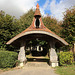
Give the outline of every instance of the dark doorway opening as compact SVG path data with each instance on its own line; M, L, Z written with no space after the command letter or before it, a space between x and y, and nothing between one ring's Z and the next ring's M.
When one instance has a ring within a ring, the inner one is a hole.
M32 54L30 55L34 56L46 56L48 52L49 48L48 42L37 39L33 40L32 40L28 42L27 41L26 48L26 55Z
M26 57L28 62L47 62L48 64L49 60L49 53L48 55L49 51L49 46L47 41L40 40L38 39L34 39L36 40L32 40L28 42L27 41L26 48Z

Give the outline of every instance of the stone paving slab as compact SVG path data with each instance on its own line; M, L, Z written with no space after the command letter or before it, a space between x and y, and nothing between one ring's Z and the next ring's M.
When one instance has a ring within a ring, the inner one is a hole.
M1 73L0 75L56 75L58 74L55 74L54 69L47 65L48 66L36 66L38 67L34 66L26 66L28 65L24 66L22 69L18 69L14 70Z

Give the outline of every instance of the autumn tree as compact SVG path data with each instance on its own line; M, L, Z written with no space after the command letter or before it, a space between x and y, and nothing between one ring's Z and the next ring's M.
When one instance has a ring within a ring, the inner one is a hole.
M62 32L62 36L69 44L69 48L70 50L73 46L73 43L75 43L75 7L71 9L69 9L67 10L65 15L64 16L64 20L62 25L63 29Z
M59 22L54 18L50 16L46 16L48 17L43 17L43 21L45 26L49 29L54 32L58 35L62 34L59 32L63 29L62 28L61 26L62 22Z

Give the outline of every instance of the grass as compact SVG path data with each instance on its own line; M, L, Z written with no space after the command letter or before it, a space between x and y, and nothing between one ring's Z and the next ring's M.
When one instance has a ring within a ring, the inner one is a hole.
M68 66L56 67L56 73L60 75L75 75L75 65L70 65Z
M40 57L35 56L37 57L30 55L26 55L26 58L40 58L49 59L48 55L44 56L38 56Z
M12 70L11 71L13 70L20 69L20 67L14 67L12 68L0 68L0 74L3 72L8 71ZM22 67L21 66L21 68L22 68Z
M7 71L12 70L12 68L0 68L0 73Z
M0 68L0 70L5 71L7 71L13 68Z

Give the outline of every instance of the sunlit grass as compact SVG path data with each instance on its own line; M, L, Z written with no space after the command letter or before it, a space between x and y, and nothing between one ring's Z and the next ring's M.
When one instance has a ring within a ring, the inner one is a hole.
M75 75L75 65L70 65L68 66L56 67L56 73L58 73L60 75Z
M26 58L40 58L49 59L48 55L44 56L38 56L40 57L35 56L37 57L30 55L26 55Z

